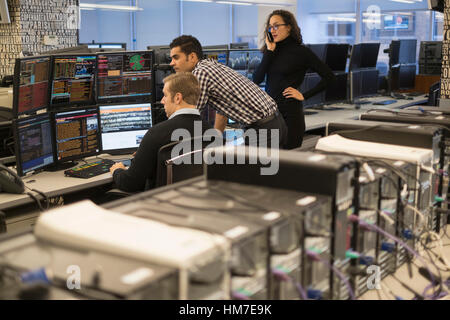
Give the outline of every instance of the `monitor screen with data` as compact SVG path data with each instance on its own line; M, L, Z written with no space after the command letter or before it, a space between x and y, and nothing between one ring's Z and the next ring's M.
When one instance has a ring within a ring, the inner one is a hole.
M127 104L103 105L99 106L100 114L102 145L102 151L109 153L126 153L134 151L138 148L144 136L152 126L152 119L151 104L144 103L142 104Z

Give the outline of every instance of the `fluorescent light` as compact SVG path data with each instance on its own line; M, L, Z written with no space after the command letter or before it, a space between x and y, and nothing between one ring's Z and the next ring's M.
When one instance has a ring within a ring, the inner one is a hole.
M334 21L351 22L356 22L356 18L344 17L340 17L328 16L328 21Z
M248 6L253 4L250 3L239 2L223 1L216 1L216 3L223 4L239 5L246 5Z
M139 11L143 11L143 9L138 7L139 6L128 6L118 5L98 4L84 3L80 3L80 9L83 10L92 10L99 9L117 11L126 11L130 12Z
M178 1L189 2L198 2L217 3L221 4L240 5L248 5L269 6L291 6L295 5L293 3L285 2L274 2L270 3L263 0L245 0L241 1L227 0L180 0ZM275 1L277 0L272 0Z
M415 3L415 1L407 0L391 0L389 1L403 3L411 4Z

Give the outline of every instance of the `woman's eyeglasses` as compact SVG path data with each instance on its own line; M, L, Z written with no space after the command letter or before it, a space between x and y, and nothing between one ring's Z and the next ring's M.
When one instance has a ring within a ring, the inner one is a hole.
M280 26L285 26L288 24L277 24L279 25L269 26L267 30L269 31L267 32L271 32L273 30L277 31L278 30Z

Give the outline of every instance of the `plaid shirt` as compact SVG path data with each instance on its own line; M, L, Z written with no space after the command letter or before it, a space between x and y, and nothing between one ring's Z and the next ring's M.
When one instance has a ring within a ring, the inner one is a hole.
M254 83L244 76L230 68L221 64L214 60L210 59L206 59L198 62L192 73L198 78L200 84L201 92L197 107L201 112L207 105L212 107L221 114L241 124L251 124L256 121L267 117L275 113L277 109L276 102L266 93L262 90Z

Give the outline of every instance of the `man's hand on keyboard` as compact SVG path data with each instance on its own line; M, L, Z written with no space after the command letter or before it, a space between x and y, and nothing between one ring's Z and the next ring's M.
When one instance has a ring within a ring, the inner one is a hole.
M110 169L111 174L114 174L114 171L117 169L126 169L126 168L122 162L117 162L119 163L114 164Z

